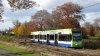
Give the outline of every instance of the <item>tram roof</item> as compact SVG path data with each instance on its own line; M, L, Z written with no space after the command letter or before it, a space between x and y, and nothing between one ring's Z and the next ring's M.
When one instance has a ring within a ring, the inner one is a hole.
M51 34L71 34L73 32L71 30L73 29L59 29L57 30L51 30L39 31L31 32L31 35L35 35L42 34L40 35Z

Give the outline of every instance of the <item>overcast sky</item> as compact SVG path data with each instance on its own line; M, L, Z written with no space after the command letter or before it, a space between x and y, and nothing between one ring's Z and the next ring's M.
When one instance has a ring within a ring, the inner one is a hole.
M99 15L100 15L100 8L99 7L100 7L100 4L98 4L94 6L88 7L89 6L97 3L100 3L100 0L33 0L36 1L40 6L39 7L35 7L27 10L18 10L18 11L13 12L10 10L10 6L8 4L7 0L2 0L3 1L3 5L4 5L4 14L3 14L3 19L2 20L4 20L4 22L2 23L2 22L0 22L0 29L4 30L4 29L8 29L9 27L12 27L13 25L12 22L16 20L19 20L21 22L29 21L32 15L34 15L34 13L36 13L38 10L45 9L48 10L49 12L55 9L56 8L56 6L62 5L63 4L71 1L71 2L78 3L80 5L84 7L85 7L85 9L82 10L83 12L81 12L85 14L85 18L84 19L89 22L93 22L93 21L95 18L100 17ZM87 6L88 8L86 8Z

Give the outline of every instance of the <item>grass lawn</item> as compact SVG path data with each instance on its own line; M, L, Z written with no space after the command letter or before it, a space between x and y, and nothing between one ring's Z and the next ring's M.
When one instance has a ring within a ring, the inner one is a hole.
M40 56L40 54L35 52L33 53L26 50L25 50L11 46L9 46L4 44L0 44L0 48L6 50L11 53L21 56ZM2 56L4 55L0 55L1 56Z
M5 56L1 54L0 54L0 56Z

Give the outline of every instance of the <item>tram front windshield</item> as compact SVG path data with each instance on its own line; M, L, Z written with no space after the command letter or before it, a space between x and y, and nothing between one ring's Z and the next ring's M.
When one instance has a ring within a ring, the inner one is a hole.
M81 33L79 32L74 32L72 33L73 39L74 40L81 40L82 38L81 37Z

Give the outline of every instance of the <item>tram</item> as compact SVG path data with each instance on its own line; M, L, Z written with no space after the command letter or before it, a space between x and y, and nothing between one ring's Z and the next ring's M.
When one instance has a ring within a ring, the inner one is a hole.
M49 30L41 31L31 32L32 37L33 36L31 40L33 42L35 42L45 44L55 45L65 47L83 47L82 35L81 30L80 28L73 28L69 29L63 29L53 30Z

